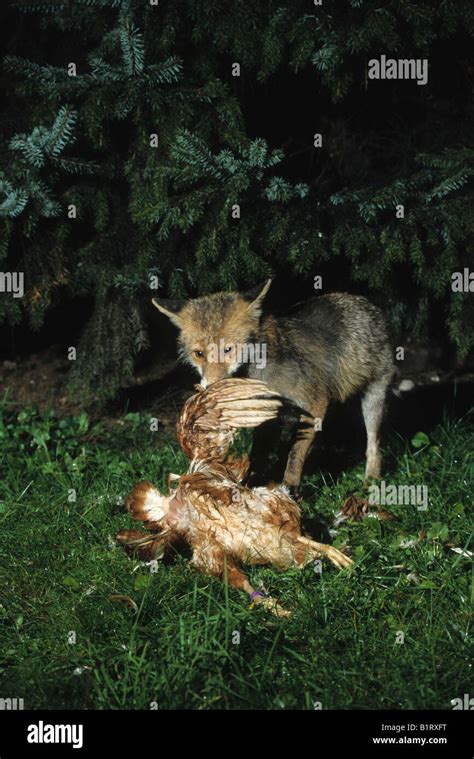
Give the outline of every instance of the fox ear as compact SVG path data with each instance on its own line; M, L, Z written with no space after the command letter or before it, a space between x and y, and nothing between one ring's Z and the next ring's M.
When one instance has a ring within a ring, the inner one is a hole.
M272 281L271 279L268 279L263 287L259 286L245 295L245 300L250 300L247 310L253 312L255 316L260 316L262 303L271 285Z
M179 314L184 305L184 301L164 299L159 300L155 299L152 299L152 303L159 311L167 316L178 328L182 328L182 321Z

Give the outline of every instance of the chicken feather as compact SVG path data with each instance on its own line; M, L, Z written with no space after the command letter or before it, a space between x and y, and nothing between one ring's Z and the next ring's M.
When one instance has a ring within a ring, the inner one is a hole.
M301 535L299 506L282 487L247 487L243 481L248 468L248 459L228 456L229 448L238 429L256 426L276 417L285 400L268 389L265 383L255 380L233 378L221 380L205 389L197 385L197 392L185 403L177 423L177 439L190 461L189 472L178 478L178 485L165 496L148 481L137 484L125 504L133 519L144 522L148 529L159 532L141 543L136 531L122 531L117 537L118 541L142 557L150 558L154 550L163 552L181 538L192 550L191 563L198 571L224 579L232 585L248 593L254 603L261 604L280 617L288 614L275 599L267 597L252 587L242 569L242 564L259 565L269 564L281 570L301 566L324 556L341 569L351 565L351 559L331 546L319 543Z

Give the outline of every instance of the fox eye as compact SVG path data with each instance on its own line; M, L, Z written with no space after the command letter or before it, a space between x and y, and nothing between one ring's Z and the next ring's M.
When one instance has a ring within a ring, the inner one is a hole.
M197 358L202 358L204 356L204 352L200 350L195 350L194 353Z
M231 352L232 348L232 346L226 346L224 349L224 354L227 354Z

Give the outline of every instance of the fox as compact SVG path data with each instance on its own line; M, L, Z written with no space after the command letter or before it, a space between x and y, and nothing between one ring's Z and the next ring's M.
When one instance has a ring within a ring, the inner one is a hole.
M385 407L387 392L395 371L385 318L381 310L363 296L337 292L314 297L285 316L263 313L264 300L272 282L270 278L265 284L247 293L220 292L183 301L174 301L153 298L153 305L178 328L178 353L181 360L191 365L200 374L200 383L204 388L222 379L236 374L265 382L271 390L286 398L312 418L313 423L301 425L291 443L281 483L293 494L298 494L305 462L332 400L342 402L360 392L367 439L364 487L373 479L379 479L381 470L380 429Z

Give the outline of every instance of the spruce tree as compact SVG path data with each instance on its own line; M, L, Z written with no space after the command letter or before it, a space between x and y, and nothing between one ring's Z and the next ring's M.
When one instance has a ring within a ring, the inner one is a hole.
M466 0L447 0L435 8L429 0L388 0L382 6L374 0L343 0L318 6L306 0L288 2L228 0L77 0L71 1L10 2L4 9L2 82L7 94L0 124L0 252L3 270L26 272L25 298L0 297L0 318L15 324L26 318L37 329L52 304L79 296L92 297L94 306L82 334L71 379L86 401L91 395L109 397L131 377L137 355L148 344L145 311L151 296L188 297L220 289L245 288L268 276L289 273L309 282L315 273L328 272L341 287L366 293L386 307L395 329L428 334L435 314L461 359L472 347L472 293L452 291L451 276L473 262L473 206L472 81L467 55L474 32L474 7ZM280 124L254 129L247 122L260 96L266 98L282 82L280 113L293 86L304 104L322 103L315 118L304 123L304 135L289 131L279 138ZM431 78L426 90L410 81L370 82L367 77L368 60L382 53L395 58L428 58Z

